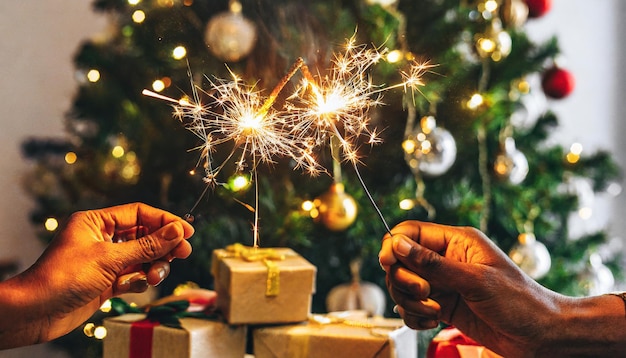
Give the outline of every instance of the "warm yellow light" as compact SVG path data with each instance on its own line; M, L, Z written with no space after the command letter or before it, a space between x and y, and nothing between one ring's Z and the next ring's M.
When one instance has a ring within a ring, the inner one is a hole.
M183 46L178 46L172 51L172 55L174 59L179 60L185 58L187 51L185 47Z
M387 61L391 63L395 63L399 61L403 58L403 52L399 50L393 50L387 54Z
M569 152L566 156L566 161L571 164L573 164L577 163L580 159L580 155Z
M105 338L107 334L107 331L105 327L103 326L98 326L94 328L93 334L94 338L101 340Z
M125 151L123 147L119 145L115 145L117 146L114 146L111 152L112 156L116 158L120 158L124 155Z
M194 176L196 173L195 169L191 169L190 171L189 169L189 174L192 176Z
M477 42L477 46L484 52L489 54L495 51L496 47L496 43L492 40L488 38L480 38Z
M415 201L411 199L403 199L403 200L399 202L399 205L400 209L405 210L410 210L414 208L415 206Z
M138 4L141 0L128 0L129 5L133 5L133 6Z
M161 80L156 80L152 83L152 87L155 92L160 92L164 90L165 88L165 83Z
M90 322L88 324L87 322L83 328L83 333L88 337L92 337L94 336L93 332L95 328L95 324Z
M55 218L49 217L51 218L47 218L44 224L46 230L51 231L55 231L58 227L59 226L58 222Z
M245 115L241 118L239 123L241 127L244 131L253 131L262 127L263 117L263 116L251 114L247 114L249 115Z
M235 191L239 191L246 188L249 184L249 181L247 177L242 175L238 175L240 176L235 177L232 182L232 190Z
M406 139L402 144L403 150L404 148L405 153L410 154L411 154L415 151L416 147L416 143L415 141L411 139Z
M314 204L313 202L309 200L305 200L301 205L302 210L309 212L310 211L313 209L314 209Z
M473 95L467 103L468 108L473 109L473 110L476 109L484 103L484 101L483 96L477 93Z
M422 142L421 143L420 149L423 154L427 154L431 152L432 148L432 144L430 141L426 140Z
M89 70L86 76L89 81L93 83L99 81L100 77L100 73L99 71L95 69L90 69L92 70Z
M140 10L137 10L133 12L132 16L132 20L136 23L141 23L145 21L146 15L144 11Z
M67 152L64 158L67 164L73 164L77 161L77 157L76 153L72 152Z
M487 0L484 5L486 10L490 12L494 12L497 10L498 6L498 5L497 1L493 0Z
M111 311L112 305L110 300L107 300L101 305L100 310L101 311L105 313L107 313Z

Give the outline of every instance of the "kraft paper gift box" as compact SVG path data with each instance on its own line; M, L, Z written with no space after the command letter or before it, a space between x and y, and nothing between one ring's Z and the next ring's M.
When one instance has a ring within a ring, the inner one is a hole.
M326 323L313 322L289 325L255 328L253 334L254 358L325 358L330 357L353 358L417 358L417 332L404 325L401 319L371 319L364 321L347 321L335 320L331 319Z
M107 330L107 334L103 341L103 358L110 358L194 358L217 357L240 358L245 357L247 328L243 326L232 326L219 321L195 318L179 318L181 329L162 325L157 322L145 319L146 315L132 313L105 319L104 325Z
M289 248L254 248L236 244L223 249L213 250L212 273L214 277L214 289L217 293L217 308L230 324L257 324L290 323L306 321L310 313L312 295L315 290L316 267Z

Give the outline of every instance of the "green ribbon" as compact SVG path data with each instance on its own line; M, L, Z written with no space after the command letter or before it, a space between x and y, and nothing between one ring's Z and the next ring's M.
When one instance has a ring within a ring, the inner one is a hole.
M182 329L180 319L190 317L204 319L217 319L217 315L200 312L188 312L187 310L190 305L189 301L185 300L172 301L156 306L149 306L145 309L132 305L120 298L115 297L110 299L111 305L111 311L116 315L120 315L132 313L141 313L146 314L146 319L154 322L158 322L162 325L174 328Z

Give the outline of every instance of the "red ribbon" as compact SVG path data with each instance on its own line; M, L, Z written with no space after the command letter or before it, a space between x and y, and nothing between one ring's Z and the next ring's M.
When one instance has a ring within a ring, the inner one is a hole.
M134 322L132 322L130 330L130 337L129 358L152 358L152 347L154 327L159 325L159 322L146 319Z

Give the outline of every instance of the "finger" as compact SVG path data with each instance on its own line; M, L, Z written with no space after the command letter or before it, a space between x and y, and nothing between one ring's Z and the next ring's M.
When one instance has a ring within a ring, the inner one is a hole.
M434 328L438 326L439 322L438 318L435 316L425 315L402 306L398 306L398 312L407 326L414 329L419 330L430 329Z
M467 269L465 265L453 260L447 259L436 252L420 245L403 235L395 235L392 239L393 251L400 262L409 270L416 273L424 279L429 282L431 286L443 287L447 288L451 287L458 290L470 289L473 282L476 282L472 271Z
M190 255L192 251L192 247L190 243L186 240L182 240L167 256L169 258L177 258L184 259L190 256Z
M170 273L170 264L166 261L158 260L153 262L152 262L146 274L147 279L147 283L150 285L156 286L162 282Z
M430 284L420 276L399 265L393 265L389 275L389 282L396 289L415 299L419 300L426 299L430 294Z
M184 228L180 222L173 222L154 232L135 240L114 244L114 252L125 267L138 264L155 261L166 256L180 244L184 239L185 235Z
M190 224L178 216L163 210L141 203L133 203L131 204L120 205L93 211L105 218L105 221L112 221L116 230L120 230L131 229L140 226L147 227L150 233L172 222L180 222L183 226L185 239L193 235L194 229Z
M386 272L389 272L391 266L395 264L397 260L393 253L392 241L390 235L386 234L382 241L381 248L378 255L381 268Z

